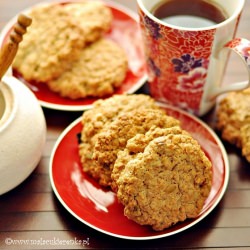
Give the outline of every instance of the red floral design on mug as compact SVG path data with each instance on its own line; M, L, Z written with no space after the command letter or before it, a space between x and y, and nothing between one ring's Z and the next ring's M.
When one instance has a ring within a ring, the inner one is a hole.
M150 91L158 100L165 101L167 95L167 102L179 106L191 107L191 111L195 113L199 108L201 98L206 79L207 69L213 43L214 30L204 31L194 31L186 32L167 27L153 21L141 11L140 13L141 21L141 25L147 27L144 30L144 39L148 49L146 51L150 82L154 82L150 86ZM193 98L184 98L184 97L196 92L198 94ZM170 96L167 92L175 93Z
M235 50L245 60L249 68L250 68L250 42L246 39L241 38L237 38L232 41L229 42L226 46Z
M202 91L204 86L205 78L206 80L207 70L203 68L198 68L191 71L186 75L179 76L178 81L177 89L185 91L192 91L190 92Z

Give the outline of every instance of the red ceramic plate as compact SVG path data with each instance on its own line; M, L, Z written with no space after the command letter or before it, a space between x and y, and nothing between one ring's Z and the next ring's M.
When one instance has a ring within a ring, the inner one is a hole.
M144 84L147 78L143 51L138 22L137 14L128 9L115 3L109 2L104 2L112 11L114 18L111 29L105 36L106 37L118 43L126 52L128 57L129 67L127 75L121 87L116 90L114 94L134 93L136 91ZM43 107L60 110L75 111L79 111L89 109L93 102L97 100L96 98L87 98L76 100L72 100L68 98L64 98L48 89L46 85L37 84L33 82L27 82L16 72L10 72L13 74L23 82L28 85L36 96ZM6 25L1 34L0 39L1 46L6 40L17 17L15 17ZM71 4L73 1L60 1L54 3L56 4ZM29 9L23 11L23 13L27 13L31 10Z
M153 239L169 236L178 233L191 227L200 221L210 213L220 201L223 196L227 186L229 178L229 166L227 156L224 147L214 132L208 126L198 119L191 115L181 110L163 105L167 112L181 121L182 127L191 133L193 137L197 139L205 152L212 162L213 168L213 180L212 189L198 218L186 221L178 224L168 229L158 232L153 231L150 227L139 225L125 217L123 213L123 206L117 202L116 194L109 190L104 189L93 179L82 171L81 165L79 161L77 135L82 130L81 117L72 123L61 135L58 139L53 150L50 165L50 178L53 189L60 202L72 215L85 224L99 231L109 235L121 238L138 240Z

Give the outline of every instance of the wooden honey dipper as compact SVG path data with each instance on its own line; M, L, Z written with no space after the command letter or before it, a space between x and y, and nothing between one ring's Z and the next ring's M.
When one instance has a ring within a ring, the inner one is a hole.
M22 14L21 13L18 17L17 22L13 27L13 29L7 41L3 46L0 53L0 81L12 63L16 55L18 49L19 43L23 40L23 36L26 32L27 31L27 27L31 25L32 19Z

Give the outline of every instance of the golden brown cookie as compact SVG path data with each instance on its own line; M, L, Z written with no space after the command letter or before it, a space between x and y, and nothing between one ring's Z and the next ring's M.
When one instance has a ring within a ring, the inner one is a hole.
M119 151L125 148L128 140L138 134L144 134L151 129L151 127L167 128L179 125L179 121L171 117L166 115L164 111L155 109L146 109L144 108L125 113L119 116L107 127L98 135L94 148L93 159L95 159L102 168L105 168L107 174L104 181L111 185L112 182L111 177L111 173Z
M112 19L112 13L104 4L93 1L84 3L72 4L70 3L65 5L61 4L45 4L34 7L29 14L32 19L32 23L20 46L12 67L24 76L25 80L34 80L40 82L45 82L57 78L66 70L71 69L72 63L79 58L80 53L87 43L95 41L98 38L110 27ZM86 16L83 19L82 15ZM102 22L103 26L100 25Z
M123 49L111 40L103 39L99 39L99 40L91 44L81 51L79 59L72 64L70 69L66 71L58 78L48 82L48 86L52 91L60 93L61 96L68 97L72 99L83 98L87 96L100 97L112 94L115 90L115 89L121 85L126 76L128 66L127 57Z
M250 88L242 91L229 93L221 100L218 106L217 113L217 122L216 127L221 133L222 138L230 143L235 145L243 150L243 154L250 162L250 157L246 155L248 155L250 150L248 145L249 131L248 127L250 123L250 111L249 107L250 99Z
M110 8L106 7L102 2L96 1L84 1L82 2L72 3L64 5L63 6L67 12L69 12L72 16L77 22L84 32L86 37L86 42L89 43L93 42L97 40L106 32L110 29L113 20L113 16Z
M60 5L54 4L46 4L48 5L43 5L33 8L29 14L32 19L32 23L22 41L13 64L13 68L23 75L26 80L34 80L43 82L58 77L62 72L70 67L72 62L78 58L80 52L85 45L85 37L80 27Z
M242 149L242 155L246 158L249 163L250 161L250 122L246 124L241 127L240 132L241 141Z
M113 170L119 173L116 182L118 189L117 195L118 199L124 206L124 213L129 219L133 220L141 225L150 225L153 229L158 231L169 227L188 218L196 218L202 210L204 203L210 192L212 180L212 176L211 163L208 159L198 143L187 133L181 131L174 127L172 133L170 127L165 136L161 136L151 140L147 138L151 133L130 139L124 151L120 151ZM148 140L149 142L144 149L144 145L139 152L134 152L133 146L131 151L131 145L143 145Z
M101 185L106 186L110 185L110 183L106 181L106 176L110 176L110 172L109 168L104 168L98 164L93 159L93 151L97 138L101 131L105 129L113 121L120 115L124 113L129 112L133 110L142 108L159 109L154 100L146 95L141 94L137 95L135 94L133 95L114 95L114 96L104 100L98 100L93 104L93 108L83 113L82 120L83 127L81 135L81 143L79 147L79 153L83 169L87 173L88 173L98 181Z

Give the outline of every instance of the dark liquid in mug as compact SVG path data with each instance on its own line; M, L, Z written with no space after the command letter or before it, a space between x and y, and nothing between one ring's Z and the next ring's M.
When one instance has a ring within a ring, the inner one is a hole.
M166 0L157 4L151 11L152 14L159 19L169 24L181 27L192 28L202 28L214 25L222 22L226 20L227 18L226 12L220 6L216 4L211 1L199 0Z

